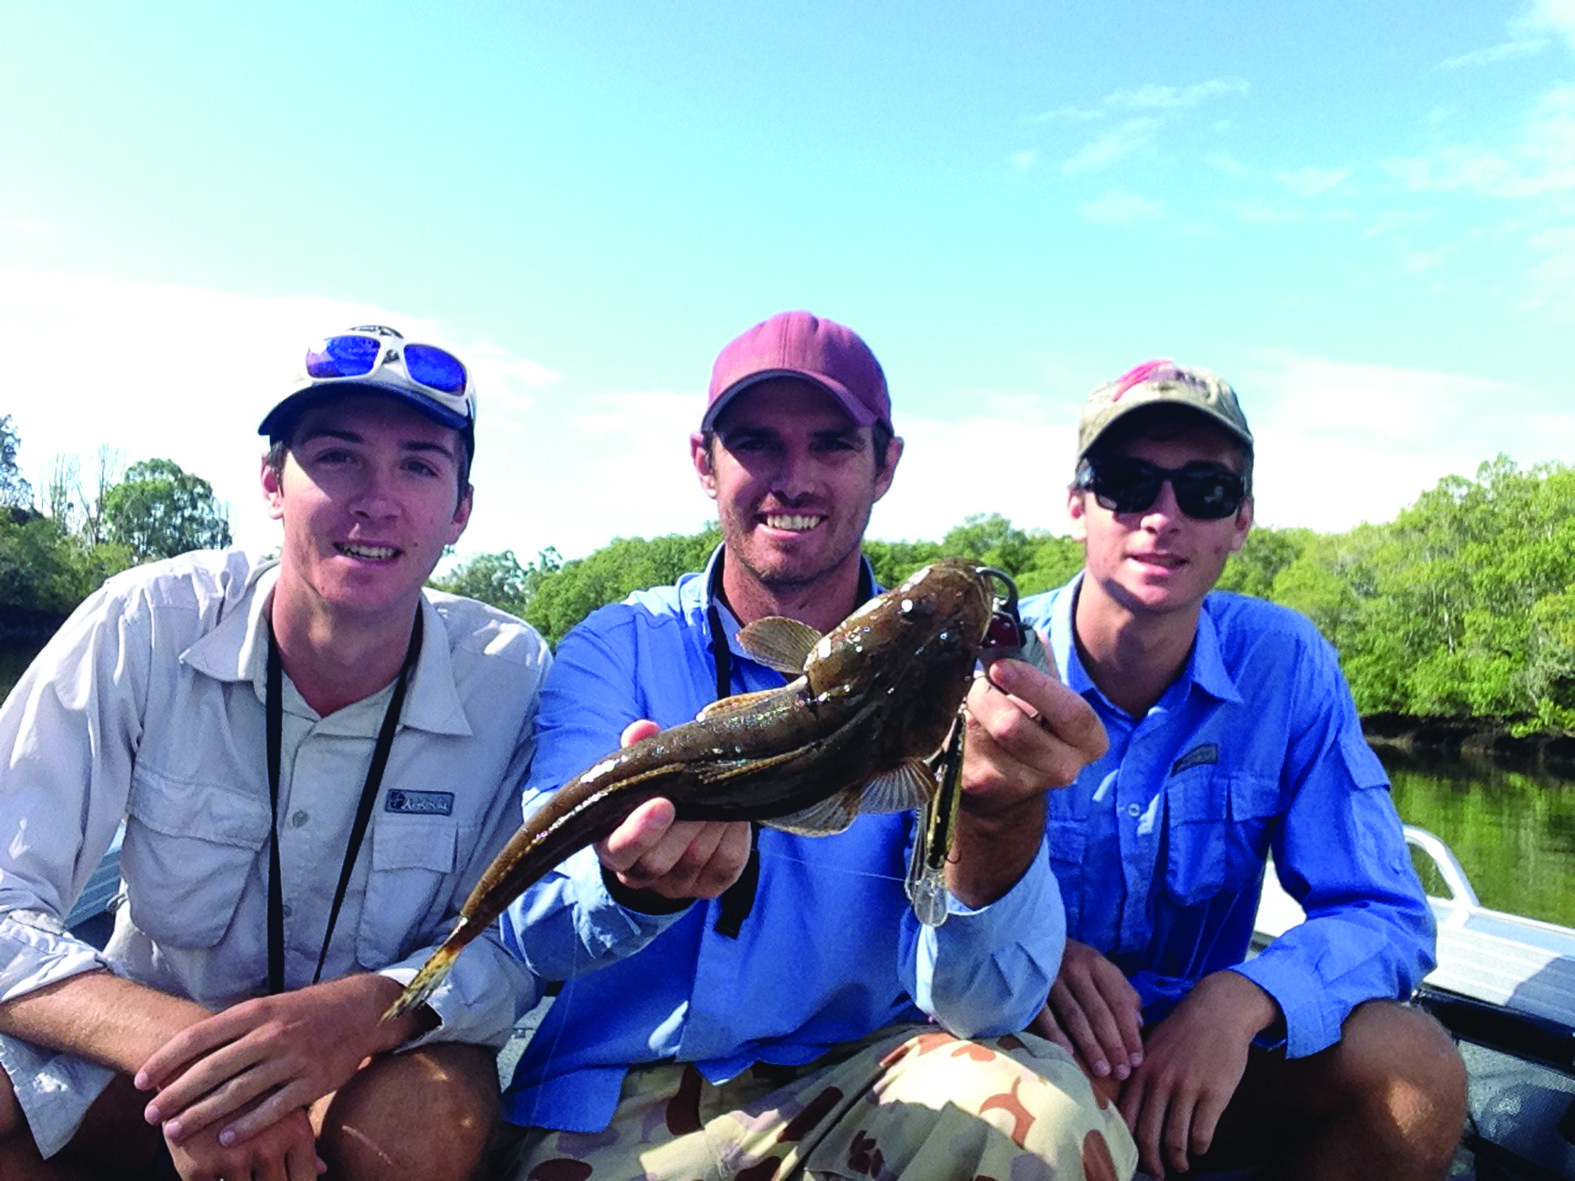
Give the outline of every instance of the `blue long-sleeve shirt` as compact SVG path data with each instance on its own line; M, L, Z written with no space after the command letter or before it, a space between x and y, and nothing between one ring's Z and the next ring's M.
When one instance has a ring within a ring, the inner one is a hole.
M628 1066L659 1060L691 1061L711 1082L723 1082L758 1061L797 1066L892 1023L934 1018L961 1036L987 1036L1022 1029L1045 999L1064 945L1058 892L1043 849L1011 891L988 906L973 911L952 900L949 920L933 930L916 922L902 886L914 825L912 813L861 815L843 834L805 838L762 827L758 833L759 879L751 909L732 935L718 930L723 901L697 902L675 916L649 916L625 909L610 897L592 850L581 851L518 901L502 919L505 946L545 978L567 981L528 1045L505 1097L505 1116L518 1125L600 1131L610 1120ZM563 639L543 691L525 809L617 746L621 730L632 720L649 717L665 727L689 720L718 695L709 608L721 623L732 692L778 687L785 678L745 656L736 641L737 621L708 593L715 556L708 571L599 610Z
M1205 600L1192 653L1182 672L1145 716L1135 719L1103 696L1077 658L1071 617L1080 577L1059 590L1023 601L1024 618L1047 633L1065 682L1093 705L1109 734L1109 750L1067 789L1051 793L1048 826L1052 865L1062 887L1068 936L1102 951L1124 970L1142 997L1147 1021L1163 1016L1202 976L1229 967L1252 979L1276 1000L1285 1017L1287 1054L1302 1057L1334 1044L1352 1007L1368 999L1407 997L1433 965L1435 922L1414 871L1382 766L1366 743L1334 650L1305 618L1283 607L1233 594L1213 593ZM1253 959L1246 959L1269 851L1280 879L1308 916Z

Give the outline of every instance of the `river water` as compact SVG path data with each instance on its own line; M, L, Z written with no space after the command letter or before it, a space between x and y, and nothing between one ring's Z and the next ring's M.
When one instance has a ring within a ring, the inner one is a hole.
M1394 747L1378 746L1378 752L1390 774L1397 808L1405 821L1435 833L1453 848L1484 906L1575 927L1575 781L1506 768L1481 760L1422 758ZM0 651L0 694L6 693L25 667L31 654ZM1434 881L1430 887L1433 893L1444 893ZM1426 866L1418 864L1427 882Z
M1376 748L1390 774L1396 805L1403 819L1442 838L1454 850L1481 902L1486 907L1575 927L1575 781L1467 757L1420 757L1388 746ZM1433 883L1430 892L1446 893Z

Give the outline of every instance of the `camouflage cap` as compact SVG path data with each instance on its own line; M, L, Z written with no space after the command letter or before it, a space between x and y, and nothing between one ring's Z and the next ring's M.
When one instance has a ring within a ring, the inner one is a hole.
M1203 414L1244 445L1251 456L1254 440L1235 393L1230 385L1217 375L1205 369L1179 366L1168 358L1144 362L1116 380L1097 387L1086 400L1079 422L1078 459L1083 459L1098 440L1116 421L1134 410L1157 405L1171 405L1189 408Z

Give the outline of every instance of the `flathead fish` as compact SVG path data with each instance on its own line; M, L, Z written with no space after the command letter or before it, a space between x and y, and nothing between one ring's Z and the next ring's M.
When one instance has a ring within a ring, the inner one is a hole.
M800 622L773 616L742 628L738 641L757 660L796 677L782 688L726 698L708 707L697 718L610 753L550 795L495 858L466 900L453 930L385 1015L385 1020L417 1007L442 982L460 951L500 915L512 901L568 856L608 835L642 803L661 796L673 802L679 820L751 820L807 836L843 831L859 812L901 811L923 806L936 791L936 776L926 761L942 747L957 716L993 614L992 572L968 560L945 559L926 566L897 587L871 599L825 636Z

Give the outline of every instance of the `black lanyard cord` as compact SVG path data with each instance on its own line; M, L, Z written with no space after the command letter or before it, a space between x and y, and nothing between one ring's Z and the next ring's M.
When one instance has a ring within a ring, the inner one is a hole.
M758 888L760 866L759 843L760 825L755 822L752 826L752 845L749 859L740 877L721 895L718 918L713 928L719 933L737 939L743 923L752 910ZM725 551L717 561L709 588L707 614L710 631L710 644L716 678L717 701L731 694L732 658L717 603L721 595L721 572L726 556ZM874 585L867 565L861 563L859 587L859 603L863 602L874 595Z
M423 616L418 606L408 647L377 738L347 845L312 983L319 982L332 936L384 773L412 671L418 658L423 636ZM266 696L267 748L272 818L267 928L268 940L268 989L270 996L284 991L284 953L282 883L279 852L278 825L282 736L282 665L270 617Z

